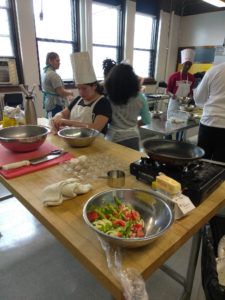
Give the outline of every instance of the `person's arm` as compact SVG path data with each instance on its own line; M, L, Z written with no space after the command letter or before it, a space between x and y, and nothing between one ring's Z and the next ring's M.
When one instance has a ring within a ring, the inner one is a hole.
M73 92L65 90L62 86L60 86L56 88L56 92L60 97L65 98L63 97L73 96Z
M78 122L74 120L70 120L65 118L60 118L58 115L58 118L54 119L56 118L53 119L54 125L58 131L60 127L69 126L82 127L91 128L99 131L100 132L101 132L109 120L109 118L105 116L101 115L97 115L93 123ZM55 116L57 117L57 115Z
M209 97L209 81L208 74L206 73L199 85L198 85L196 89L193 90L194 94L194 98L196 105L203 106L208 99Z
M56 114L52 120L54 126L58 131L60 127L64 125L62 125L65 121L69 121L66 119L69 119L70 114L70 110L67 108L66 108L60 112Z
M176 97L176 96L173 92L175 81L174 75L172 74L169 78L168 80L166 92L171 98L175 99Z
M140 113L141 118L142 119L138 121L138 125L140 126L145 125L150 123L150 114L148 104L146 98L142 95L144 94L139 93L138 96L141 100L143 104L143 106Z

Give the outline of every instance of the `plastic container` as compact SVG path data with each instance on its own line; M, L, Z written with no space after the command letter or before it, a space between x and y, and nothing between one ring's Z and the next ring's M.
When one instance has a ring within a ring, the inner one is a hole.
M189 118L189 113L184 111L178 110L174 110L176 111L168 111L167 114L167 120L173 123L187 123L187 122Z
M216 216L211 219L209 224L205 225L203 234L202 247L202 256L201 265L202 281L203 289L205 294L206 300L225 300L225 286L219 284L218 275L217 271L216 258L218 255L217 250L219 241L225 233L225 216Z

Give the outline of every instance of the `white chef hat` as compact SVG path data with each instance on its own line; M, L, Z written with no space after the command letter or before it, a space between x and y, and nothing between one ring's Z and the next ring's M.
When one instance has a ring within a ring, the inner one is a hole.
M181 51L181 64L183 64L188 61L192 62L192 64L194 60L195 54L194 50L190 49L185 49Z
M70 54L70 57L73 70L74 79L76 84L85 84L92 83L97 81L95 73L91 62L90 57L88 52L78 52Z

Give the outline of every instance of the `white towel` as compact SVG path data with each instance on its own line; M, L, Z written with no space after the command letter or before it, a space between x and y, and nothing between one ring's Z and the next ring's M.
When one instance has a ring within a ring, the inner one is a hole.
M67 200L75 198L78 194L82 194L86 193L90 191L92 187L91 184L81 184L77 179L73 178L68 178L70 179L64 180L46 187L44 189L42 192L42 201L44 206L53 206L61 204L64 200Z

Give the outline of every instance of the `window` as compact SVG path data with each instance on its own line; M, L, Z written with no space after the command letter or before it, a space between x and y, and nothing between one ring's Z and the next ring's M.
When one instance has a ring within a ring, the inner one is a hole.
M155 31L156 21L155 17L148 15L140 13L135 13L135 24L134 39L133 62L133 66L136 74L142 77L153 77L154 70L153 66L155 51Z
M103 74L102 65L103 60L107 58L113 59L117 62L121 60L121 36L120 31L122 19L121 7L113 5L102 4L95 2L92 5L92 17L93 51L93 66L95 70L96 76L98 80L102 80L104 78Z
M34 13L35 21L36 32L36 36L38 51L40 74L45 66L46 56L48 52L55 52L59 55L60 59L60 67L58 71L57 71L61 77L65 81L73 81L73 75L72 68L70 60L70 54L78 50L77 36L76 23L76 0L53 0L33 0Z
M9 0L0 0L0 18L1 22L0 31L0 57L6 60L1 62L1 68L5 63L9 71L8 78L9 76L8 83L16 85L20 82L22 82L22 76L20 71L20 67L19 54L17 46L17 39L16 41L17 34L14 21L13 6L13 1ZM1 84L5 84L2 81L1 79ZM19 80L17 79L19 75Z

